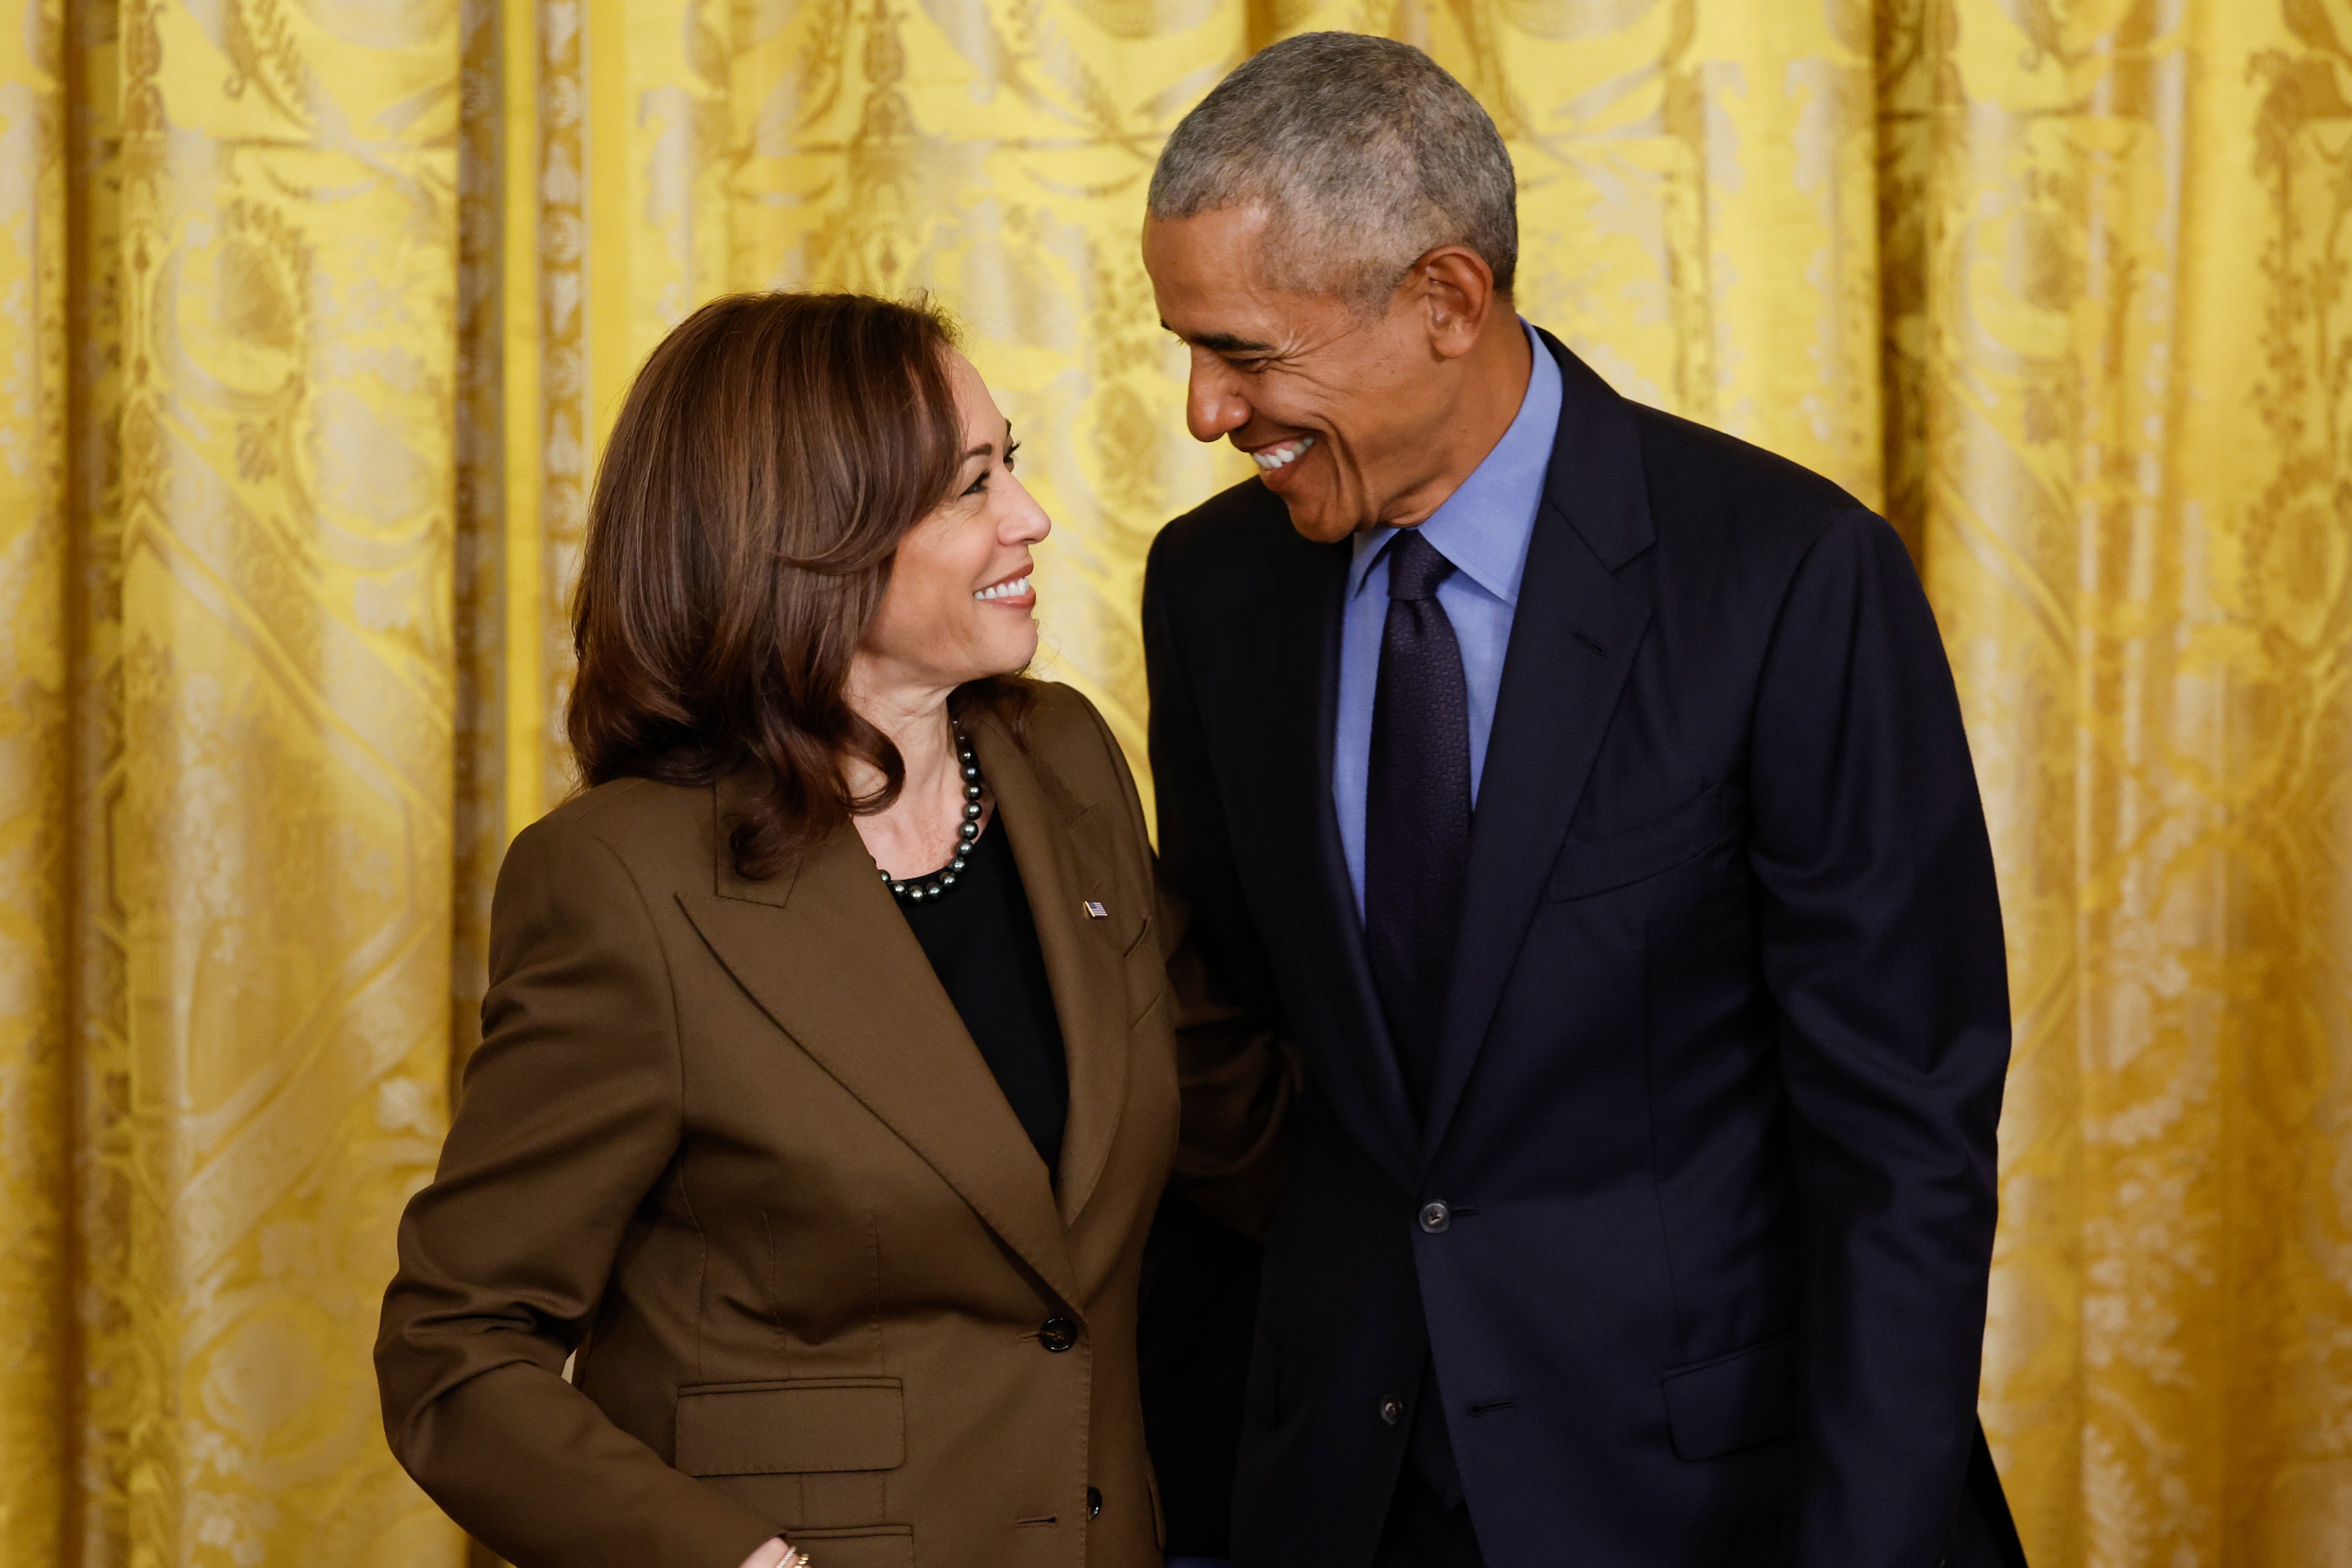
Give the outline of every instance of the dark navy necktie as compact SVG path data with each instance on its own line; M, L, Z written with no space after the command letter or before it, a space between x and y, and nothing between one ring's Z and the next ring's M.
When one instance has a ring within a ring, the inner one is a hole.
M1459 648L1452 625L1435 596L1437 585L1455 568L1413 529L1401 530L1389 547L1389 603L1377 679L1367 783L1363 910L1370 968L1402 1075L1417 1112L1426 1113L1454 945L1472 811L1467 692Z
M1389 595L1374 703L1365 816L1364 918L1370 968L1394 1049L1417 1115L1427 1117L1458 924L1472 812L1467 691L1458 643L1435 589L1455 568L1414 529L1405 529L1389 545ZM1425 1365L1407 1445L1414 1468L1449 1510L1461 1506L1463 1490L1444 1415L1433 1357Z

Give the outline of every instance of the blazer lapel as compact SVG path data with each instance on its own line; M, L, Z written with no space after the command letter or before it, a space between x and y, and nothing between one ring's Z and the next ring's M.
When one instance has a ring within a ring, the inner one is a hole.
M1304 983L1320 986L1333 1027L1299 1030L1317 1086L1348 1125L1366 1136L1370 1149L1402 1172L1414 1169L1415 1121L1370 974L1360 921L1341 849L1331 790L1340 622L1349 555L1348 545L1316 546L1300 540L1251 624L1255 655L1246 666L1263 695L1252 753L1240 760L1264 813L1255 853L1273 869L1267 884L1288 906L1284 925L1301 954Z
M1435 1158L1536 908L1546 872L1559 852L1649 623L1650 608L1612 574L1653 542L1636 428L1627 405L1548 332L1542 340L1562 364L1564 394L1560 423L1521 584L1472 829L1461 931L1422 1149L1423 1162Z
M972 741L1016 861L1043 953L1068 1066L1069 1099L1058 1180L1059 1215L1065 1225L1075 1222L1101 1176L1127 1096L1130 1038L1124 1012L1123 954L1114 951L1107 931L1085 914L1085 903L1111 898L1112 851L1100 823L990 714L974 724Z
M677 901L720 962L781 1029L930 1165L1066 1305L1076 1310L1081 1300L1061 1220L1045 1169L854 830L845 825L811 850L794 871L762 884L736 876L726 842L732 782L715 791L717 862L712 893L679 892Z

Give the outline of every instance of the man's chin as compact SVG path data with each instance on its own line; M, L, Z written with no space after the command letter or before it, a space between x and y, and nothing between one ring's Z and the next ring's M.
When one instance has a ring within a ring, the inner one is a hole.
M1336 543L1349 537L1359 530L1356 519L1348 512L1321 504L1321 498L1283 496L1294 530L1306 539L1318 543Z

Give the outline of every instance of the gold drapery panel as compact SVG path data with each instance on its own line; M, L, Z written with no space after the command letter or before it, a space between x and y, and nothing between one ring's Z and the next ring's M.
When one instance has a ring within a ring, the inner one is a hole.
M466 1549L384 1453L365 1358L398 1204L428 1172L480 985L488 887L506 839L570 787L560 735L568 585L596 442L639 356L694 303L730 289L805 284L940 294L1029 444L1024 469L1060 526L1040 558L1048 672L1088 689L1139 755L1141 698L1132 608L1152 530L1239 470L1181 430L1181 357L1158 331L1134 240L1150 161L1173 120L1248 49L1313 26L1385 32L1425 46L1483 97L1513 145L1523 188L1523 303L1624 391L1790 454L1887 509L1918 554L1961 682L2003 879L2018 1021L1983 1409L2034 1561L2047 1568L2352 1564L2352 0L30 0L0 22L0 1564L452 1567Z

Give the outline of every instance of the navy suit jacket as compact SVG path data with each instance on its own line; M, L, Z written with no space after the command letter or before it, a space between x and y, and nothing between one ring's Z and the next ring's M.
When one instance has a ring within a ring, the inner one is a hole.
M1384 1030L1339 847L1330 789L1338 626L1349 548L1304 541L1276 498L1253 479L1170 524L1150 552L1144 610L1162 858L1212 964L1297 1041L1307 1069L1263 1271L1241 1435L1232 1540L1242 1568L1361 1568L1372 1555L1412 1424L1381 1418L1386 1401L1411 1402L1432 1354L1471 1510L1490 1568L1698 1568L1790 1563L1888 1568L2015 1559L1975 1412L1995 1202L1995 1136L2010 1039L2002 938L1988 838L1948 666L1914 568L1893 530L1831 482L1738 441L1623 400L1549 334L1567 382L1564 407L1517 610L1471 839L1465 909L1431 1107L1416 1117ZM1433 1201L1451 1206L1442 1230L1416 1217Z

